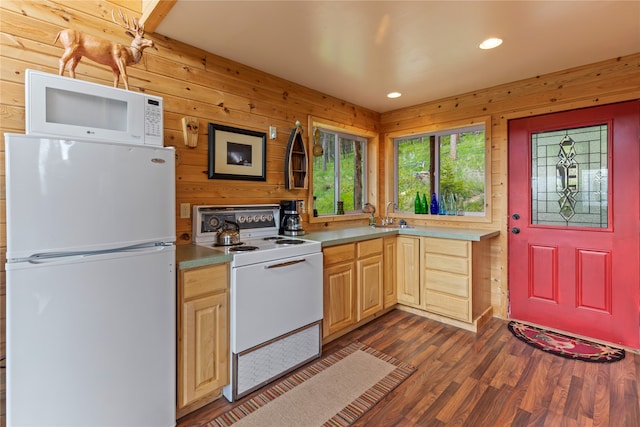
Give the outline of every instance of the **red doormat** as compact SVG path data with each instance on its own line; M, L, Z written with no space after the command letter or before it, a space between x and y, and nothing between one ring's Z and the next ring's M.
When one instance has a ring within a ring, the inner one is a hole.
M515 337L528 344L543 351L570 359L580 360L589 362L608 363L615 362L624 359L625 355L625 350L569 336L554 332L541 329L528 325L513 321L508 324L508 328Z

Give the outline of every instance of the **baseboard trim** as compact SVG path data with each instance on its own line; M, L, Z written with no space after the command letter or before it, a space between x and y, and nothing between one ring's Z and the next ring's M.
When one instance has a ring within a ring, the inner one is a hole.
M481 314L470 323L461 321L425 311L420 309L399 304L396 307L397 309L421 316L433 320L476 333L493 317L493 308L489 307Z

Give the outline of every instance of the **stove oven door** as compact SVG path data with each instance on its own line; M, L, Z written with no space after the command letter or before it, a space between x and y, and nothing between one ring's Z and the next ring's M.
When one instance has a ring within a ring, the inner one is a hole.
M322 272L323 262L322 253L314 253L234 268L232 268L231 289L231 352L237 354L295 330L321 320L323 316L323 295Z

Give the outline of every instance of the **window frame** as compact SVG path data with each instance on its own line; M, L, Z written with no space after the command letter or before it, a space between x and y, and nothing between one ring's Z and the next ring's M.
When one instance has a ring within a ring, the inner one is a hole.
M395 149L395 139L415 137L425 134L443 133L450 130L459 130L484 125L485 133L485 210L484 215L464 215L460 216L442 215L428 215L405 212L394 212L394 217L408 219L437 221L491 223L492 219L491 154L491 116L485 116L470 120L440 123L393 132L385 134L385 170L390 171L385 176L384 183L386 199L397 204L397 161ZM435 161L439 163L439 155Z
M366 191L363 203L370 203L376 207L376 212L379 212L378 205L378 153L379 137L378 133L368 130L336 122L331 120L309 116L307 133L309 142L309 148L308 152L312 153L313 139L312 135L315 128L321 128L341 135L354 136L366 140L366 157L365 161L367 168L364 175ZM327 214L316 217L313 216L313 174L312 159L309 159L309 189L307 201L308 211L308 219L309 223L324 223L365 219L369 218L369 214L362 212L357 212L351 211L341 215L333 214Z

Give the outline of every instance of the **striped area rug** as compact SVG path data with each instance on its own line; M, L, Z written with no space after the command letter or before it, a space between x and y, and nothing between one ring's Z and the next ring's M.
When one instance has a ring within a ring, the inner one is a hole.
M244 427L257 426L264 427L273 426L284 427L289 426L304 427L321 426L332 427L349 426L415 371L413 367L394 358L356 341L348 346L296 373L208 423L207 427Z

